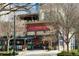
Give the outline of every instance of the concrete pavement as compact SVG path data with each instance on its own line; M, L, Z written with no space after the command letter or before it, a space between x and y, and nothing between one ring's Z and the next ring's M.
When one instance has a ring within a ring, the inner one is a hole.
M20 53L16 56L57 56L57 52L58 53L62 51L54 50L49 51L47 50L29 50L31 51L27 50L26 51L18 52Z

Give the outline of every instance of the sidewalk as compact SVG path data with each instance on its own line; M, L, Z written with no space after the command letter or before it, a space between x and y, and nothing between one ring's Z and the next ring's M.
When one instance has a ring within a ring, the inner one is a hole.
M34 50L28 51L29 50L20 52L19 53L17 56L56 56L57 54L58 53L62 51L54 50L49 51L45 50Z

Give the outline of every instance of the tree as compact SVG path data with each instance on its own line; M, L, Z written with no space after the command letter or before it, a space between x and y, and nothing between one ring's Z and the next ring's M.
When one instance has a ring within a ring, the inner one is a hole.
M0 16L9 15L9 14L13 13L12 17L13 16L15 12L19 11L23 11L27 12L27 10L29 10L34 6L37 4L31 5L31 3L22 4L12 3L0 3ZM3 28L4 31L7 35L8 40L8 44L7 49L9 53L9 47L10 35L11 29L15 28L15 26L13 26L13 24L9 22L7 22L3 22L2 26L4 29ZM10 21L12 19L8 20ZM15 31L14 30L14 32L15 32ZM15 44L15 43L14 42L14 44ZM14 46L14 48L15 48L15 47ZM10 15L10 16L11 16L11 15Z
M40 10L41 8L40 12L41 10L40 14L40 18L41 17L45 18L43 19L49 22L44 25L48 26L50 28L49 32L49 36L48 36L44 39L47 39L49 43L49 49L53 49L52 45L53 46L52 42L53 44L53 42L56 43L57 39L55 38L57 38L55 32L57 31L58 27L57 23L53 22L54 17L56 21L55 9L54 11L55 5L53 4L42 4L39 6L41 6ZM58 44L58 43L54 45L57 46ZM43 12L44 15L42 15Z
M7 36L8 41L7 48L7 52L9 52L9 42L11 38L10 37L12 33L13 25L11 22L6 22L2 21L1 24L2 33L5 33L3 35Z
M54 22L56 25L54 27L57 27L55 28L57 32L57 31L62 34L61 35L63 35L63 38L64 38L64 43L67 45L67 50L69 52L69 44L72 37L76 34L76 32L78 32L79 31L79 11L78 11L79 7L78 6L79 4L76 4L74 3L74 4L70 3L68 4L68 3L65 3L65 4L48 4L50 6L45 9L48 9L49 12L48 12L48 15L47 18L50 21ZM51 23L51 26L53 23ZM70 36L70 34L72 35ZM46 14L45 15L46 15ZM58 25L57 25L58 24ZM53 26L52 26L53 27ZM62 32L62 33L61 32ZM71 34L72 33L72 34Z
M63 33L65 37L64 38L64 42L65 42L67 46L67 50L69 53L69 44L72 37L79 31L79 26L78 28L79 24L79 14L78 16L79 12L78 10L79 8L78 6L79 4L63 4L62 6L60 5L63 11L63 15L61 16L63 16L61 21L60 18L58 21L61 27L62 27ZM70 35L71 33L71 37ZM60 12L59 11L59 13L60 13Z

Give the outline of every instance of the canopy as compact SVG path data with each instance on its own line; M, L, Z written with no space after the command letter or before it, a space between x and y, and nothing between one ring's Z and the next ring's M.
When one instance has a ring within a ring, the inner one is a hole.
M27 31L42 31L49 30L49 28L47 26L43 25L38 25L40 26L36 25L29 25L31 26L27 25Z

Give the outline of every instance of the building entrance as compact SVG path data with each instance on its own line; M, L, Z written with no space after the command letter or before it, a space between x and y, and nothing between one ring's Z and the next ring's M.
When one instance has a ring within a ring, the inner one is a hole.
M27 42L27 49L30 50L36 50L43 49L42 45L43 47L42 41L42 37L41 36L37 36L37 38L28 39Z

